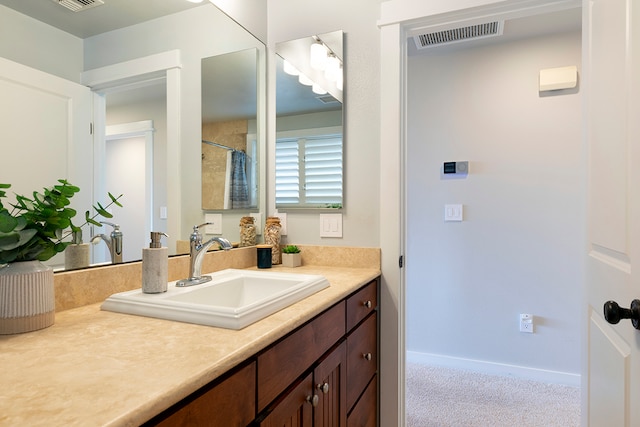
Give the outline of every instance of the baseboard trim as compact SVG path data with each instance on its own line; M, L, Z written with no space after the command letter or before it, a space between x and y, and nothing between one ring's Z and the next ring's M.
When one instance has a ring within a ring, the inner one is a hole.
M577 374L513 365L477 360L410 351L406 351L406 362L427 365L431 365L461 369L464 369L480 373L506 376L550 383L581 387L581 375Z

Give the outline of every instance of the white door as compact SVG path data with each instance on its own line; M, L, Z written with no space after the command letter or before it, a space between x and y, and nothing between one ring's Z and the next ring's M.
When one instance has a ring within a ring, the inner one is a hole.
M585 25L583 29L585 52L583 69L586 73L587 95L586 127L589 152L589 205L588 250L586 294L587 303L586 354L583 392L583 425L596 426L640 426L640 330L635 330L629 320L623 319L617 324L610 324L605 319L603 304L611 299L627 310L634 299L640 299L640 274L637 270L640 256L640 2L636 0L584 0ZM617 315L613 309L609 313L609 320Z
M83 225L84 211L90 210L93 200L92 192L93 148L90 131L91 115L91 92L87 87L0 57L0 144L2 151L0 158L0 182L12 185L7 197L12 201L14 193L30 196L33 191L42 191L42 187L50 187L56 184L58 179L66 179L82 190L73 198L71 206L77 210L76 225ZM59 254L46 263L55 267L64 265L63 255ZM84 237L88 239L88 231Z

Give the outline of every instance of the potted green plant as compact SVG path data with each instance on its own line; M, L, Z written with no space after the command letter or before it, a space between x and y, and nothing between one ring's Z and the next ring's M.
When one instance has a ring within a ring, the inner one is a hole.
M112 215L106 209L112 205L122 206L118 200L121 196L115 197L109 193L111 201L105 208L99 203L94 206L96 213L92 216L88 210L85 214L85 222L80 226L76 226L72 221L77 212L70 207L70 200L80 189L65 180L58 180L59 184L46 188L41 192L34 191L31 198L21 195L15 195L15 202L9 204L10 210L1 202L11 184L0 184L0 293L5 296L0 302L0 334L9 334L25 332L52 326L54 320L55 302L53 291L53 270L41 263L64 251L68 245L72 244L71 236L79 234L83 226L89 224L102 225L95 219L99 216L111 219Z
M301 252L297 245L285 245L282 250L283 254L282 255L282 262L283 266L290 267L297 267L301 265Z

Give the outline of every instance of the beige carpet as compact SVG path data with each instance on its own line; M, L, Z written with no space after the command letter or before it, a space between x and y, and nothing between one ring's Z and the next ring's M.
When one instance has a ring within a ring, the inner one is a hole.
M408 427L569 427L580 426L580 389L576 387L545 383L508 377L483 374L467 371L408 363L406 369L407 382L406 399L406 422Z

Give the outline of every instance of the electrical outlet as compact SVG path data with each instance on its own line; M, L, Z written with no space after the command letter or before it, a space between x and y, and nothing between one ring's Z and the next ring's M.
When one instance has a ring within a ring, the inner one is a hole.
M529 333L533 333L533 316L530 314L520 314L520 332Z

